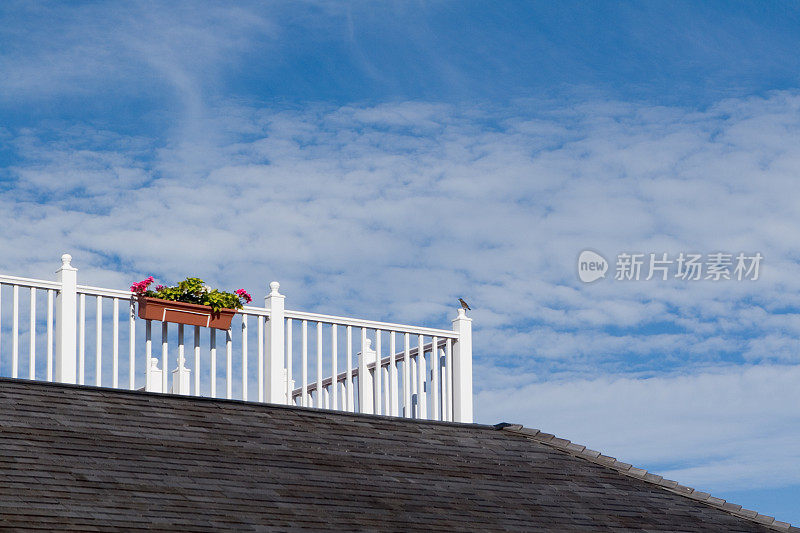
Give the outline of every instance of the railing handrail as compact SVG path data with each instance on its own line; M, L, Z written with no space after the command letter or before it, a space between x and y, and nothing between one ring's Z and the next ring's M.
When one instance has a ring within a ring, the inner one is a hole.
M112 289L83 285L77 285L77 293L93 296L101 296L113 298L118 298L128 300L132 300L134 296L128 289L128 291L116 289Z
M334 325L358 327L418 335L434 336L458 340L458 334L451 330L401 324L348 317L292 310L286 309L283 315L288 318L311 321ZM0 275L0 283L45 289L61 290L61 284L57 282L6 275ZM128 290L106 288L88 285L77 285L77 292L82 294L130 300L135 296ZM240 311L244 314L270 317L270 309L251 306L246 306Z
M457 340L459 335L451 330L409 325L324 314L291 310L286 309L283 314L287 318L297 319L334 325L359 327L419 335L435 336ZM0 284L15 285L44 289L61 290L61 283L52 281L0 274ZM129 290L115 289L86 285L77 285L77 292L93 296L100 296L129 300L135 297ZM270 309L251 306L246 306L241 310L243 314L266 316L270 316Z
M380 360L381 368L390 366L392 362L392 356L388 355ZM419 346L408 349L409 359L417 358L419 351ZM394 361L399 362L405 360L405 350L394 353ZM337 373L336 380L336 384L347 379L348 371ZM316 391L317 382L312 382L306 385L306 392L309 393ZM322 388L327 388L332 384L333 378L329 377L322 380ZM302 395L303 388L302 386L292 391L292 398ZM429 342L423 345L423 354L431 351L433 342ZM350 372L351 379L358 377L359 368L355 366ZM437 348L445 347L448 339L437 339ZM366 365L367 370L374 370L378 362L373 362Z
M406 333L418 335L434 336L448 338L458 340L458 333L451 330L447 330L434 328L415 326L345 317L306 312L299 311L285 310L283 315L288 318L311 321L334 325L360 327L385 331L392 331L398 333Z
M0 275L0 284L15 285L51 290L61 290L61 283L52 281L6 275Z

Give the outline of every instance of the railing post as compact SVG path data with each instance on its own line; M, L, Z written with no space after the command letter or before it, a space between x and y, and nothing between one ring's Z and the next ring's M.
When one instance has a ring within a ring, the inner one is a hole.
M57 273L57 280L61 285L56 298L56 349L55 380L64 383L76 383L76 357L77 321L76 317L77 301L77 269L70 264L72 257L66 253L61 256L62 264Z
M267 389L264 396L267 403L282 404L290 403L286 399L285 347L285 322L284 318L285 304L285 296L278 293L280 285L276 280L270 283L270 292L265 299L265 308L270 310L270 315L267 323L266 334L267 338L266 345L265 370L266 374L265 385Z
M453 347L453 416L455 422L473 423L472 370L472 319L467 317L464 308L459 308L457 318L453 320L453 329L459 336Z

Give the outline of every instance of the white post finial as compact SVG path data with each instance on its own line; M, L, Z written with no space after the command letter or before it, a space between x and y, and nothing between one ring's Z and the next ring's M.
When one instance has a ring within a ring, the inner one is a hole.
M285 359L285 321L284 317L285 307L285 296L278 292L280 285L276 280L269 284L270 292L265 299L265 308L271 312L267 321L266 336L265 378L266 393L264 397L268 403L287 404L286 383L284 372L286 368Z
M185 358L180 358L178 365L172 372L172 392L175 394L186 395L190 395L190 379L191 371L185 367Z
M56 335L55 380L64 383L77 383L77 359L76 355L77 335L77 269L71 266L72 255L65 253L61 256L62 264L57 273L57 280L61 285L56 298Z
M366 337L366 331L362 329L362 340L363 350L357 354L359 372L358 376L359 384L358 390L359 396L359 412L366 414L374 414L375 410L374 385L374 369L368 369L368 365L375 363L377 360L377 354L375 350L371 348L372 340Z
M288 377L288 371L285 367L282 373L282 377L283 381L287 384L286 386L287 392L284 392L285 402L288 405L292 405L291 392L287 391L293 391L295 387L295 379L289 380Z
M453 347L453 388L452 392L453 398L453 415L455 422L473 423L472 370L472 319L467 317L464 309L459 307L457 317L453 321L453 330L458 334L458 338Z
M147 374L146 387L146 392L152 392L163 393L163 371L158 367L159 361L156 357L151 357L149 361L149 366Z

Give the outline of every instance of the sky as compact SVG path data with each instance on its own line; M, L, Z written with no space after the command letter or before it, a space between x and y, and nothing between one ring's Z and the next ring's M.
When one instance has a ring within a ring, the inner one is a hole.
M61 253L71 252L82 283L123 289L148 274L173 282L191 274L223 286L247 287L259 301L271 280L279 280L290 309L449 328L458 296L473 306L476 421L513 422L544 430L785 521L800 525L800 231L800 7L790 2L238 2L37 3L8 1L0 4L0 208L6 215L0 238L0 273L52 280ZM665 254L762 254L758 280L616 280L614 267L619 253ZM611 263L605 278L585 284L577 276L577 257L591 249Z

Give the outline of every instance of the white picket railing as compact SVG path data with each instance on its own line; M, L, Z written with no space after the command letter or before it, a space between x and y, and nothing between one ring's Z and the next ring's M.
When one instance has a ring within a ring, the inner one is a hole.
M77 273L68 254L64 254L56 282L0 275L0 375L81 384L294 405L363 413L472 423L472 373L471 320L460 308L451 330L429 328L287 310L277 282L272 282L263 308L245 306L228 331L139 319L136 314L136 301L129 291L77 285ZM153 349L153 329L160 330L161 351ZM20 364L27 363L27 375L21 375ZM20 301L20 291L28 290L29 297ZM28 320L20 319L27 305Z

